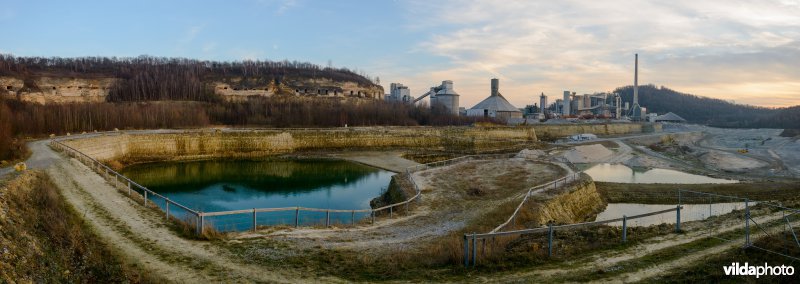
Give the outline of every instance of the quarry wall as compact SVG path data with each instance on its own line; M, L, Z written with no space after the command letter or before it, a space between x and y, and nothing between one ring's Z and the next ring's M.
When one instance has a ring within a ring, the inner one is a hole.
M118 79L113 77L81 78L43 76L27 79L28 83L21 78L2 76L0 80L0 94L12 98L18 98L23 101L45 104L60 103L74 103L105 102L110 90ZM250 96L270 96L278 94L337 97L351 97L373 99L383 99L383 89L379 86L363 86L353 82L337 82L327 79L303 79L287 80L281 84L277 85L271 80L264 82L256 82L239 78L228 78L224 81L216 81L209 83L215 93L229 100L243 100Z
M551 221L557 224L568 224L577 223L594 220L597 214L606 207L606 203L601 196L597 189L593 180L587 176L583 177L579 182L551 194L550 198L542 202L537 203L534 208L532 221L540 225L544 225Z
M66 144L99 160L116 160L134 162L185 159L229 158L252 158L314 150L402 148L415 148L459 152L480 152L507 148L518 144L538 141L537 133L544 132L555 133L562 136L580 133L594 133L601 135L641 133L641 124L622 124L620 125L593 125L589 126L571 125L538 126L530 127L375 127L311 129L240 130L224 131L210 129L166 132L144 131L119 132L83 138L66 139Z

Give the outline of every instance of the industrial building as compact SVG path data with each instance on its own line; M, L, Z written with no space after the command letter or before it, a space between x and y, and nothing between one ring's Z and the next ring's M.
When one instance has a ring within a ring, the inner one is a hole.
M676 114L672 113L673 112L669 112L663 115L657 116L651 121L654 122L672 122L681 123L686 122L686 120Z
M406 86L402 84L398 83L390 83L390 94L386 95L385 99L389 101L408 102L414 101L414 97L410 95L410 89Z
M431 108L438 105L443 106L446 110L454 115L459 115L459 94L457 94L453 88L453 82L450 80L444 80L440 86L435 87L431 87L429 91L416 99L413 100L414 103L426 97L430 96L430 102Z
M522 112L517 108L512 105L503 97L499 91L499 79L493 78L495 79L491 79L491 95L473 107L467 110L467 116L488 117L500 119L504 120L522 118Z

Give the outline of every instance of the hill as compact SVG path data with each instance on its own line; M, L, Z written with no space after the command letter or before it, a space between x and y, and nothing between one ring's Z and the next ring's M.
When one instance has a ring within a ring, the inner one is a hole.
M683 93L664 87L657 87L653 85L639 86L639 98L640 104L646 107L649 112L663 113L670 112L678 114L689 122L719 127L742 128L800 128L800 106L789 108L769 108L737 104L722 100ZM633 93L633 86L619 87L614 91L622 96L622 101L632 101Z
M377 98L382 98L383 89L371 80L348 69L323 67L310 63L282 61L253 61L231 62L205 61L181 58L167 58L140 56L135 58L97 57L64 58L20 57L0 54L0 91L25 100L45 103L78 102L173 100L218 101L223 98L234 99L250 96L269 96L277 94Z

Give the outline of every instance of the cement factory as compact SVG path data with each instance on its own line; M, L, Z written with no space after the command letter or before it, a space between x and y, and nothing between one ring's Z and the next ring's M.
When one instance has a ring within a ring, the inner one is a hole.
M442 106L446 111L456 115L493 118L511 124L519 124L540 123L551 119L555 121L597 118L631 121L647 121L651 122L662 121L683 122L682 118L671 112L660 116L654 113L648 114L647 109L639 104L638 97L638 54L635 54L633 98L631 102L623 102L620 94L614 93L600 93L579 95L574 92L567 90L563 91L563 95L548 104L548 96L543 93L539 96L539 102L522 108L518 108L512 105L499 91L500 81L496 78L491 79L490 95L482 101L468 109L459 106L459 94L454 90L453 81L449 80L442 81L441 85L432 87L429 91L415 98L408 87L399 83L390 83L390 93L385 96L386 100L396 101L408 103L416 103L429 96L431 106L438 105Z

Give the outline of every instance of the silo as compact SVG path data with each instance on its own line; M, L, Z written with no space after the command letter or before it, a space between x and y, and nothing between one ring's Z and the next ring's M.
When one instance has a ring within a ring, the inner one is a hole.
M499 92L499 79L495 78L494 78L492 79L491 80L491 96L497 96Z
M453 82L450 80L446 80L442 82L440 89L436 94L436 99L435 103L443 105L449 112L455 115L458 115L459 105L459 96L453 89Z
M545 110L547 102L547 96L542 93L540 97L540 106L541 110L540 111L541 113L545 113Z

